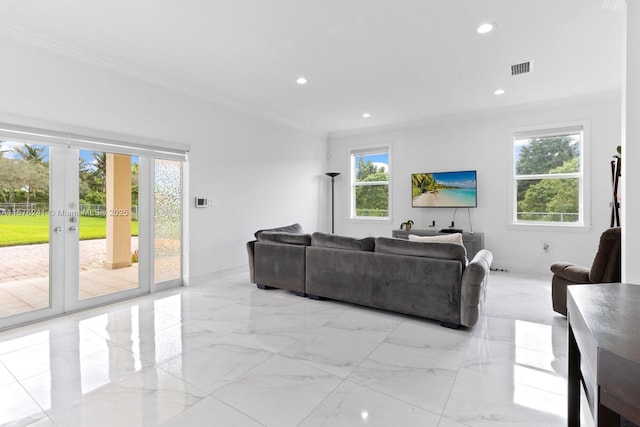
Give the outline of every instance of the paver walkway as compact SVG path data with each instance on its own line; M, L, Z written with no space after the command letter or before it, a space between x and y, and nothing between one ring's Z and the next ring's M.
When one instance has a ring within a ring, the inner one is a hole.
M24 312L49 306L49 244L38 244L7 247L0 248L0 317ZM105 269L102 262L106 259L106 239L79 241L79 266L80 282L79 297L83 299L138 287L138 264L134 264L130 267L115 270ZM132 237L132 251L138 248L138 237Z
M39 277L48 277L49 273L49 244L36 244L34 245L26 245L6 247L0 248L0 283ZM79 264L80 271L85 271L103 268L103 262L106 258L106 239L97 239L93 240L84 240L79 242L79 251L80 255ZM132 252L138 248L138 237L132 237L131 245Z

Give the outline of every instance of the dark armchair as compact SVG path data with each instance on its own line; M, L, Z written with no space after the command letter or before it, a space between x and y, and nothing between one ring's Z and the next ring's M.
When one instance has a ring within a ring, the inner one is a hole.
M600 240L598 249L591 267L589 268L567 263L556 263L551 266L551 270L554 274L552 280L552 296L553 310L563 315L567 314L566 302L567 286L575 284L606 283L613 283L620 282L621 278L621 229L618 227L608 229L602 233Z

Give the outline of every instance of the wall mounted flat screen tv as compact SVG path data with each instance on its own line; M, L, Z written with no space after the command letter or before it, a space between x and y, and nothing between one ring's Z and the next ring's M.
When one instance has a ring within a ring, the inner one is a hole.
M415 173L411 175L412 187L412 207L433 207L456 208L464 208L477 207L477 178L475 169L470 171L439 172L435 173Z

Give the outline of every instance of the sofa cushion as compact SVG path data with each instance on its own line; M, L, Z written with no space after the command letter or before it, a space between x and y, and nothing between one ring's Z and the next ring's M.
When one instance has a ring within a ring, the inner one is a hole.
M458 244L463 245L462 234L460 233L452 233L448 234L445 234L429 236L421 236L409 234L408 239L410 241L424 242L445 243L454 243Z
M403 255L434 258L441 259L456 260L461 262L464 267L467 263L466 256L466 250L464 246L454 243L417 242L393 238L379 237L375 239L375 252L399 255Z
M370 237L358 239L352 237L316 232L312 234L311 246L339 249L355 250L362 251L374 251L375 239L376 238Z
M269 229L259 230L253 235L258 239L258 235L263 232L284 232L296 234L303 234L304 232L300 224L296 223L291 225L273 228Z
M300 234L288 232L278 231L262 231L256 235L259 242L265 242L280 243L298 245L311 246L311 234Z

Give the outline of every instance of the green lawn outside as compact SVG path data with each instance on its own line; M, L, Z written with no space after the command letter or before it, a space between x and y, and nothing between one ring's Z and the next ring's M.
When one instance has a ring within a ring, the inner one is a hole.
M0 247L41 243L47 243L49 240L49 215L36 215L32 216L24 215L0 215ZM81 216L79 219L80 240L97 239L106 237L106 218L92 217L87 217ZM132 235L138 236L138 221L131 221Z

